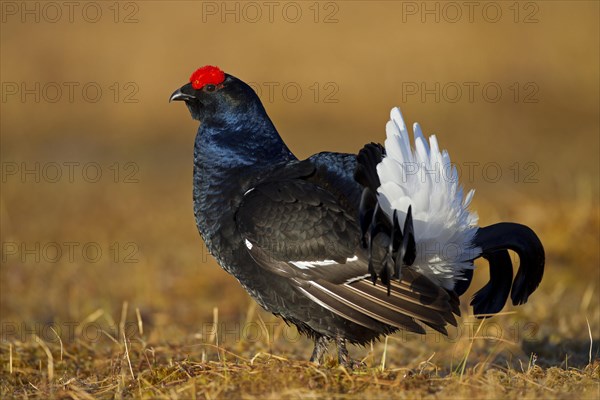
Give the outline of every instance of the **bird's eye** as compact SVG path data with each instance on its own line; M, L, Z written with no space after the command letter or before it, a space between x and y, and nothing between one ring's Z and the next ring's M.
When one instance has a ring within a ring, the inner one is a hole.
M205 86L206 91L212 92L216 90L216 86L211 84L209 84Z

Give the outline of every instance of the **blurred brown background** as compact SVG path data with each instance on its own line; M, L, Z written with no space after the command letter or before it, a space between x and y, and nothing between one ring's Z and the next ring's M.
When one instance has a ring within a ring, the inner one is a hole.
M483 226L506 219L525 223L538 232L547 249L547 273L539 290L521 312L541 326L541 332L587 337L586 316L597 338L600 327L598 313L599 241L598 231L599 125L599 2L482 2L470 9L459 2L283 2L270 6L261 3L144 1L140 2L82 2L71 11L63 3L53 9L42 2L2 2L1 47L1 145L2 173L0 209L2 245L1 314L5 339L7 323L81 322L98 310L118 321L123 301L140 310L147 327L155 327L161 340L179 341L200 331L200 323L212 321L215 306L222 321L242 320L253 303L234 279L221 270L207 253L196 230L191 205L192 146L197 125L182 104L168 104L167 99L199 65L214 64L259 88L266 108L290 148L301 158L323 150L357 152L365 142L383 141L390 108L398 104L409 124L419 120L426 134L435 133L461 170L463 186L476 189L474 204ZM487 280L487 271L479 271L474 290Z

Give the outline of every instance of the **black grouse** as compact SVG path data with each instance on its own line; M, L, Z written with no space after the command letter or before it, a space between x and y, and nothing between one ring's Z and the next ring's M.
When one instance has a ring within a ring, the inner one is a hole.
M369 143L357 154L323 152L299 161L282 140L255 92L246 83L212 65L195 70L188 83L171 94L170 101L184 101L193 118L200 121L194 148L193 200L196 223L207 248L225 270L233 275L262 307L292 324L315 341L311 362L321 363L329 341L336 340L339 363L349 365L346 341L362 345L399 329L425 334L424 325L446 334L446 324L456 325L455 314L460 315L459 298L471 284L475 258L484 257L490 265L490 280L472 299L471 303L477 315L488 315L501 311L510 293L514 305L525 303L542 279L544 267L544 249L536 234L524 225L506 222L478 228L476 215L467 210L474 191L463 196L456 170L445 150L440 150L435 135L425 139L418 124L413 124L414 139L412 143L399 109L395 107L387 124L385 146ZM514 278L509 249L520 255L519 270Z

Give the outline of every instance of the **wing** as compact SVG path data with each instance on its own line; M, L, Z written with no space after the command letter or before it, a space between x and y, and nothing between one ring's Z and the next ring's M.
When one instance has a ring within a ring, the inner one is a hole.
M315 184L299 179L287 179L259 185L247 192L236 215L238 228L244 239L266 251L277 260L319 260L332 259L340 262L353 255L358 241L358 230L352 216L348 215L331 194Z
M340 200L339 193L327 190L328 184L327 179L309 159L281 169L272 176L248 191L236 213L236 223L245 249L261 267L271 272L291 279L298 291L313 301L345 319L374 330L384 332L383 324L424 334L424 329L417 321L445 333L445 324L457 324L452 312L458 314L458 298L408 267L403 270L402 279L391 282L390 289L380 285L373 285L369 279L368 256L359 245L360 233L356 213L341 205L348 199Z

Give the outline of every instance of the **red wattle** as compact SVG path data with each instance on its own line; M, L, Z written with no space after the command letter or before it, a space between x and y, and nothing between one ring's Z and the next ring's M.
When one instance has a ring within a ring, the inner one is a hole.
M198 69L191 75L190 80L193 88L197 90L208 84L217 85L221 83L225 80L225 74L219 67L207 65Z

